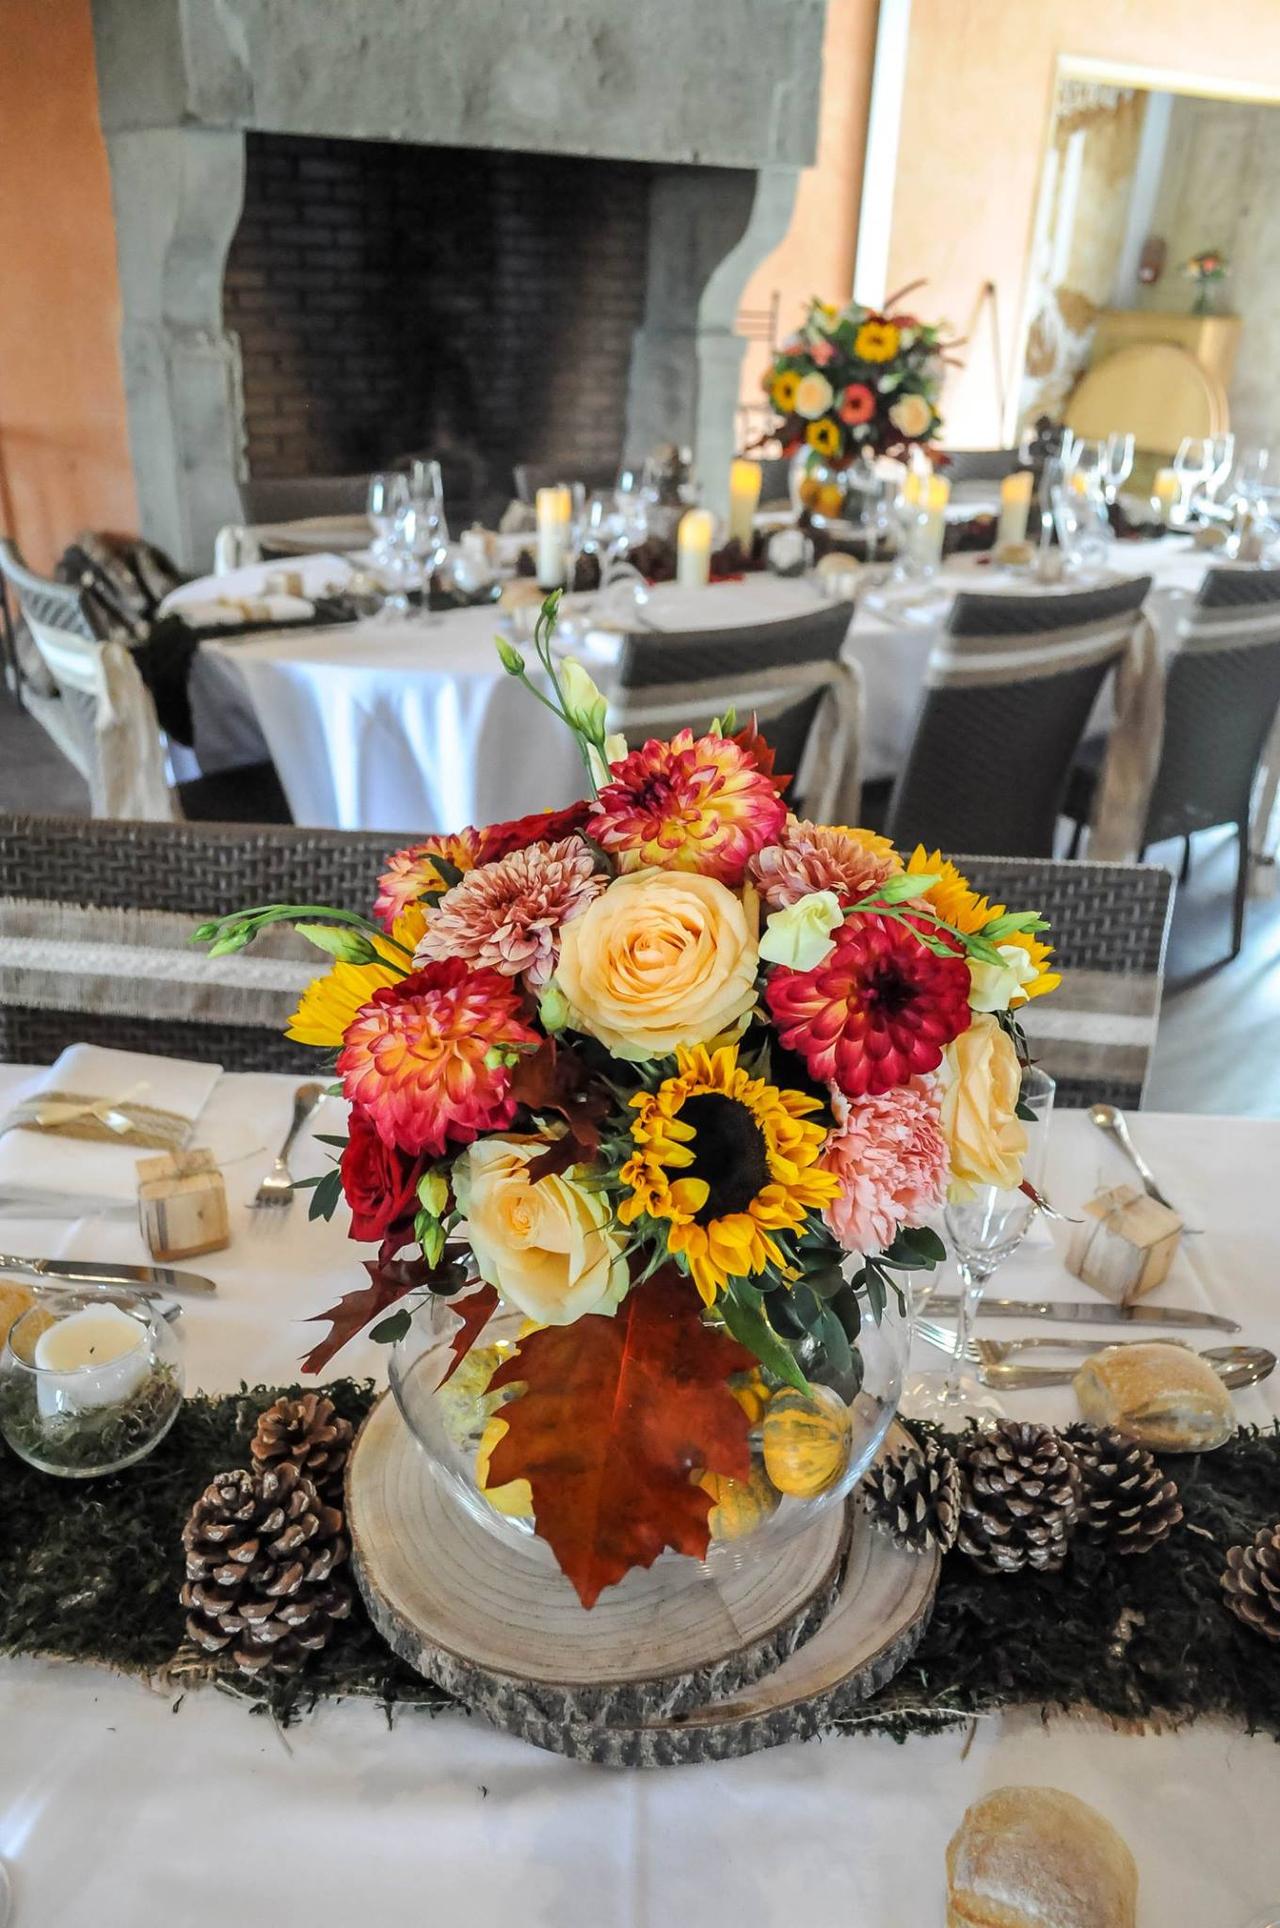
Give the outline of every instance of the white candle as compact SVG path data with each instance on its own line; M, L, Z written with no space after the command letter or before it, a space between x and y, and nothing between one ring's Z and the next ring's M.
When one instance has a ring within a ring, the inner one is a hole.
M1153 483L1153 503L1163 520L1167 520L1181 495L1181 486L1180 479L1176 471L1170 468L1163 468L1156 471Z
M739 542L744 549L750 550L754 532L754 520L761 493L762 471L758 462L738 457L731 464L729 490L729 538Z
M106 1303L69 1314L42 1332L34 1348L33 1362L37 1370L38 1409L43 1417L80 1413L126 1403L146 1380L149 1370L146 1327L117 1305Z
M921 564L932 567L939 563L943 552L945 529L945 514L950 495L950 484L945 477L935 474L921 484L918 502L924 513L917 556Z
M711 550L714 526L713 518L710 512L702 509L690 509L681 519L678 530L677 549L677 582L681 587L696 588L706 586L709 580Z
M1001 482L1001 504L996 543L997 548L1022 543L1026 537L1033 478L1030 471L1024 470L1005 476Z
M539 586L548 590L563 586L565 579L566 551L572 512L572 501L569 489L561 485L539 489L536 495L537 542L536 555L536 572Z

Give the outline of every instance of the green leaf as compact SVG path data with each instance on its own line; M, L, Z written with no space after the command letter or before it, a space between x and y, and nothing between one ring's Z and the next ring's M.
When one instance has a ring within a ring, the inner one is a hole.
M947 1249L943 1240L933 1229L927 1226L901 1230L895 1242L895 1246L901 1241L906 1243L928 1262L935 1264L943 1262L947 1256Z
M742 1303L734 1296L726 1294L720 1301L719 1310L731 1335L750 1350L764 1367L786 1383L803 1392L809 1391L808 1383L798 1366L789 1345L775 1332L761 1311Z
M339 1148L340 1150L345 1149L348 1143L348 1137L344 1135L314 1133L315 1141Z
M321 1176L315 1185L309 1207L308 1216L310 1220L323 1219L330 1220L343 1195L340 1169L336 1166Z
M411 1326L411 1313L406 1309L400 1308L371 1328L368 1335L371 1340L380 1344L393 1344L402 1338Z
M433 867L445 882L447 886L452 887L460 882L464 873L461 869L449 860L432 852L429 860Z
M1033 933L1051 928L1048 921L1032 910L1023 912L1006 913L988 921L982 928L981 935L993 942L1014 933Z
M1015 1108L1015 1115L1018 1120L1035 1123L1037 1115L1034 1110L1023 1102L1020 1097Z
M862 1315L856 1292L847 1285L843 1292L831 1302L830 1309L834 1316L839 1320L850 1343L855 1343L859 1336L862 1324Z
M978 934L963 934L963 941L970 955L981 961L1002 968L1006 961L1001 955L997 947Z
M852 1357L849 1341L842 1323L829 1306L822 1306L820 1320L814 1328L814 1334L822 1349L828 1364L839 1374L846 1374L851 1367Z
M843 1270L839 1262L827 1261L811 1270L806 1268L803 1281L805 1286L823 1300L829 1300L838 1294L845 1285Z

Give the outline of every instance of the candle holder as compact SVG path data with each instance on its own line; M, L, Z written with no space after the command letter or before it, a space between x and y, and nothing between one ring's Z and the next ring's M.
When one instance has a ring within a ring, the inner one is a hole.
M99 1295L58 1292L42 1298L13 1324L0 1358L0 1433L18 1456L41 1471L68 1478L89 1478L120 1470L144 1458L169 1431L183 1403L184 1377L178 1340L168 1324L145 1301L126 1295L108 1301Z

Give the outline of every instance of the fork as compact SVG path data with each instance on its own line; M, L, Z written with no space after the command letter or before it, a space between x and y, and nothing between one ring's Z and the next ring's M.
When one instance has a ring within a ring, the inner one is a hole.
M295 1092L291 1125L271 1169L263 1178L251 1202L251 1209L287 1207L292 1201L295 1185L288 1164L289 1154L301 1130L317 1109L324 1096L325 1087L317 1082L300 1085Z
M1004 1367L1028 1350L1047 1349L1051 1352L1067 1351L1083 1355L1095 1353L1119 1344L1141 1342L1118 1340L1080 1340L1062 1337L1026 1336L1003 1341L980 1338L971 1338L964 1351L965 1361L983 1368ZM952 1355L955 1349L955 1334L947 1328L927 1319L916 1320L914 1331L926 1342ZM1166 1343L1182 1344L1177 1339Z

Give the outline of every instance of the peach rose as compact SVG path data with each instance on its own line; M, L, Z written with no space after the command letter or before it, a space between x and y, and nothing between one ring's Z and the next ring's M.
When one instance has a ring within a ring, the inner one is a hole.
M969 1028L947 1046L939 1075L942 1087L940 1124L950 1152L951 1172L950 1198L959 1202L971 1197L979 1185L1013 1188L1020 1183L1028 1139L1023 1125L1015 1116L1022 1076L1013 1043L991 1014L977 1013Z
M802 378L798 386L794 404L796 412L808 420L815 420L825 414L832 405L834 397L830 381L818 371L811 371Z
M546 1147L540 1142L497 1136L477 1141L459 1156L454 1168L455 1194L467 1221L468 1238L481 1275L511 1304L542 1325L567 1325L587 1313L613 1314L628 1290L629 1276L622 1235L610 1228L611 1211L602 1194L584 1189L568 1173L528 1182L527 1163Z
M927 433L933 420L933 410L925 397L915 393L908 393L895 402L888 411L890 420L902 435L910 439L919 439Z
M739 1024L754 1003L757 962L758 900L749 889L742 900L718 880L700 874L650 868L619 877L581 914L563 927L556 979L572 1010L571 1022L603 1043L615 1055L631 1062L670 1056L678 1046L706 1043Z

